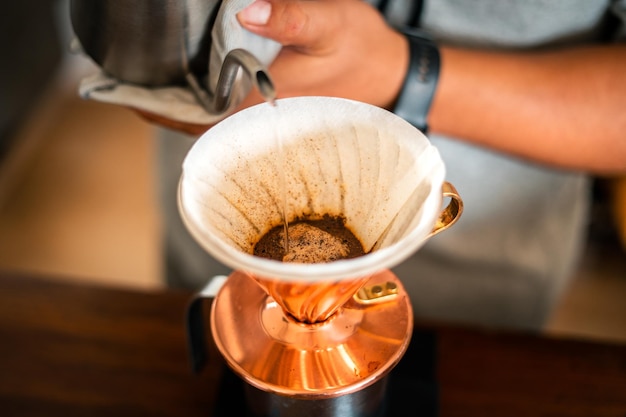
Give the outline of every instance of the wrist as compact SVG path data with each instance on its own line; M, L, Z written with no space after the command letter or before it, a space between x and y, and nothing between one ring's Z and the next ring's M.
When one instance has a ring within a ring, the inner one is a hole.
M425 134L428 130L428 116L438 83L440 67L440 56L439 49L433 39L421 31L410 29L403 32L409 42L409 62L407 72L401 89L393 109L394 113L408 121Z

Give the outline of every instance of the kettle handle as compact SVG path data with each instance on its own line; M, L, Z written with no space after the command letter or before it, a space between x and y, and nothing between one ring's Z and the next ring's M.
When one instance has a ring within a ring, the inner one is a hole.
M194 295L188 306L186 313L187 339L192 371L197 374L202 370L207 360L207 351L205 339L204 305L207 300L212 302L228 277L220 274L210 279L201 290Z
M450 198L450 201L440 214L432 230L428 236L429 237L433 236L453 225L460 217L463 211L463 201L456 189L451 183L445 181L442 186L442 193L444 198L446 197Z

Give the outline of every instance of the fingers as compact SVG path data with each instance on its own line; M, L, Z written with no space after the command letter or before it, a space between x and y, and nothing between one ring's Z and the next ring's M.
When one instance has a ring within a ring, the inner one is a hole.
M238 20L244 28L261 36L273 39L285 46L312 48L322 45L340 29L340 17L338 12L342 9L336 7L340 0L333 0L329 2L325 0L306 1L298 0L256 0L237 15Z
M152 113L143 110L132 108L133 111L146 121L152 124L195 136L199 136L205 132L210 128L210 125L202 125L182 122L174 120Z

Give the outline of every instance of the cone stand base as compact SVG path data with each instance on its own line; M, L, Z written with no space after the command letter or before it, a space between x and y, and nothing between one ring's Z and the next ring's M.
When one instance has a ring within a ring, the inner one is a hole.
M413 324L413 315L409 298L397 277L387 269L374 275L366 282L361 290L332 316L323 322L311 324L301 323L286 314L274 299L265 292L249 274L238 271L231 274L217 296L212 306L211 325L214 341L229 366L243 379L251 385L263 391L303 399L331 398L359 391L382 379L401 359L410 341Z

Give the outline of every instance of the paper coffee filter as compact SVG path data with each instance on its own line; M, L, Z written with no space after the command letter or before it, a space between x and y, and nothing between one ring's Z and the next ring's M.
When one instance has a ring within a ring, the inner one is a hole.
M395 266L416 251L427 239L442 208L442 186L446 170L438 152L421 132L394 114L374 106L344 99L321 97L302 97L278 100L275 108L268 104L257 105L230 116L205 133L194 145L184 161L179 193L181 215L190 232L204 249L226 265L262 276L288 280L312 281L361 277ZM361 241L366 251L373 251L362 257L322 264L281 263L251 255L255 242L273 227L282 224L282 212L285 199L288 222L300 218L319 218L326 214L346 217L346 224Z

